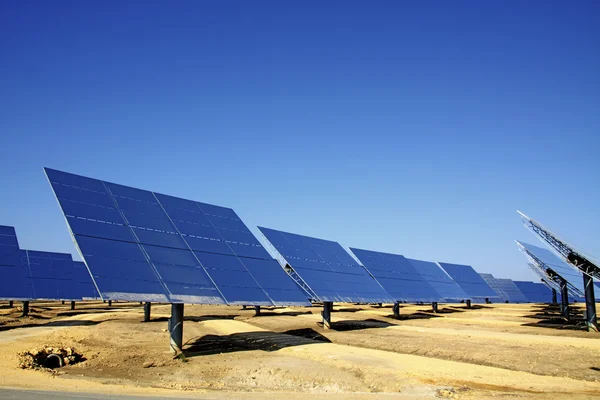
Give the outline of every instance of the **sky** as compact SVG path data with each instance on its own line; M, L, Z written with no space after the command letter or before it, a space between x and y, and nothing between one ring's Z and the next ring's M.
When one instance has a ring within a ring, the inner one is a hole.
M233 208L253 230L256 225L338 241L341 245L402 254L411 258L473 265L477 271L517 280L535 280L513 239L539 245L539 241L522 225L517 208L588 253L600 258L600 23L600 2L596 1L223 1L0 1L0 224L16 226L21 248L76 253L63 218L42 170L44 166L176 196Z

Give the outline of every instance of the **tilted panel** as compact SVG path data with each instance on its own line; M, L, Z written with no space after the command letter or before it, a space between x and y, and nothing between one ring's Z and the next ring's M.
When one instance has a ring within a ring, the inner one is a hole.
M75 272L74 263L71 254L26 250L22 250L22 261L28 265L34 293L34 299L39 300L83 300L78 283L74 278Z
M232 209L196 202L53 170L46 168L46 172L81 254L103 298L129 300L178 303L270 305L274 304L244 263L244 259L272 259ZM273 276L278 277L285 285L288 278L281 268L270 263L263 263L263 268ZM290 291L278 292L278 304L297 304L297 293L291 294L289 303L284 296Z
M465 265L439 262L439 264L454 280L471 298L473 302L484 303L486 298L493 302L497 302L502 301L500 297L481 277L471 266Z
M514 281L515 285L518 287L521 292L530 302L535 303L549 303L552 299L552 291L547 287L543 284L539 283L524 281Z
M0 226L0 299L11 300L29 300L33 299L33 291L29 274L29 269L27 265L23 264L16 234L14 227L6 226Z
M421 274L407 259L400 255L372 251L360 249L351 248L351 250L361 262L390 295L398 301L413 302L440 302L445 300L424 278Z
M446 302L457 302L469 299L471 299L458 284L438 265L432 262L406 258L431 286L444 298Z
M582 295L585 293L585 289L583 285L583 276L581 271L575 267L568 264L563 261L550 251L544 248L539 247L519 241L517 243L533 256L537 264L538 259L542 264L538 266L544 269L544 272L556 273L559 277L565 280L576 289L570 292L575 295ZM547 271L548 267L552 271ZM581 293L575 293L577 290Z
M90 300L100 298L98 294L85 263L78 261L73 261L73 276L72 278L77 286L78 298L85 300Z
M515 303L523 303L527 302L526 296L522 293L511 279L501 278L495 278L498 284L507 295L510 302Z
M347 253L339 243L265 228L258 227L265 237L282 256L293 269L295 273L309 288L317 296L319 301L342 302L378 303L389 303L394 301L375 279Z

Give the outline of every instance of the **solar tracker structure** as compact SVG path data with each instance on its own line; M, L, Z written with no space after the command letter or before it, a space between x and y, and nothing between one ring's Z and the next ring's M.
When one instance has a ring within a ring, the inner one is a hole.
M169 196L46 168L46 174L63 212L76 246L91 274L95 285L104 300L117 300L175 303L270 305L310 305L306 296L271 257L232 209Z
M547 280L552 280L558 283L562 280L566 280L568 287L569 295L573 297L580 298L584 296L585 290L583 284L583 275L580 270L564 262L550 251L544 248L539 247L519 241L516 241L517 244L527 257L537 268L543 272Z
M442 270L440 266L433 262L412 259L406 258L431 286L444 298L446 302L452 303L470 299L470 297L446 272Z
M34 296L28 267L22 263L18 241L14 227L6 226L0 226L0 299L11 300L22 300L26 301L32 299Z
M473 302L480 303L484 303L486 298L487 299L492 302L500 302L501 300L500 296L491 288L471 266L465 265L446 263L440 262L439 264L454 280L471 298Z
M445 300L412 264L404 256L400 255L353 248L350 249L368 271L395 300L401 302L443 302Z
M525 303L529 301L518 288L511 279L506 279L496 278L491 274L487 274L481 273L479 274L494 291L500 296L502 300L506 302L517 303Z
M535 303L549 303L552 299L552 291L548 287L541 283L530 282L526 281L514 281L515 284L523 294L530 302Z
M313 300L325 302L394 303L394 298L384 290L380 284L360 265L352 257L339 243L275 230L262 227L258 228L291 268L290 273L296 280L300 286L305 288Z

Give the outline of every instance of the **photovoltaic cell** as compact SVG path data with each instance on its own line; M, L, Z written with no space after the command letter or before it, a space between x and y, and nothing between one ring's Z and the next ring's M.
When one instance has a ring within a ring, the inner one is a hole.
M104 299L179 303L273 305L310 305L308 301L279 265L275 263L233 210L71 174L46 168L46 172L79 250L92 275L97 288ZM265 287L260 286L264 278Z
M521 292L511 279L504 279L496 278L491 274L487 274L481 273L479 274L494 291L500 296L503 301L507 301L513 303L524 303L529 301Z
M317 297L316 301L339 302L388 303L395 301L368 272L361 266L336 242L320 239L259 227L261 232L292 268L302 281Z
M471 298L473 302L480 303L484 303L486 298L493 302L498 302L502 300L497 293L491 288L471 266L439 262L439 264L454 280Z
M378 252L353 248L349 248L356 256L370 273L396 301L415 302L441 302L445 300L432 286L415 267L414 265L401 255Z
M538 283L525 281L514 281L515 284L526 298L533 303L547 303L551 301L552 297L552 291L542 283Z
M446 302L458 302L462 300L466 300L471 298L464 291L446 272L442 270L440 266L432 262L406 258L432 287L444 298Z
M0 299L11 300L30 300L34 298L28 267L22 263L20 251L17 238L14 227L6 226L0 226Z

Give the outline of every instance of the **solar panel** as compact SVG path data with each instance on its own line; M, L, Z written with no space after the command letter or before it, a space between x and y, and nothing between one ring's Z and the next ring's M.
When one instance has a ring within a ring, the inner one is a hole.
M349 248L356 256L370 273L396 301L415 302L442 302L444 299L409 261L401 255L392 254L372 251L354 248Z
M543 269L545 273L552 275L552 271L568 282L571 286L569 291L571 295L576 297L584 295L585 291L583 284L583 276L581 271L575 267L571 266L560 259L550 251L546 249L522 242L516 241L526 252L530 258L532 256L533 260L538 267Z
M258 227L266 238L281 255L292 269L292 276L296 277L298 284L314 296L316 301L331 302L389 303L395 302L393 297L388 294L374 278L345 251L339 243L275 230L262 227Z
M454 280L472 299L473 302L480 303L484 303L486 298L493 302L498 302L502 300L497 293L491 288L471 266L465 265L446 263L440 262L439 264Z
M14 227L6 226L0 226L0 299L11 300L29 300L33 298L33 292L28 267L21 262L20 251L16 234Z
M481 273L479 274L494 291L500 296L503 301L507 301L513 303L521 303L528 302L528 299L523 295L511 279L506 279L496 278L491 274L487 274Z
M406 258L407 259L433 288L444 298L446 302L458 302L462 300L466 300L471 298L464 291L446 272L442 270L440 266L432 262Z
M79 290L74 279L74 266L72 256L69 254L26 250L21 250L22 262L28 266L34 294L33 299L40 300L82 300L82 297L78 294Z
M552 295L552 291L542 283L538 283L525 281L514 281L515 284L523 294L530 302L537 303L546 303L551 301Z
M169 196L46 168L46 173L63 212L72 235L81 254L103 299L174 303L275 305L309 305L306 297L289 279L283 270L270 256L232 209Z

